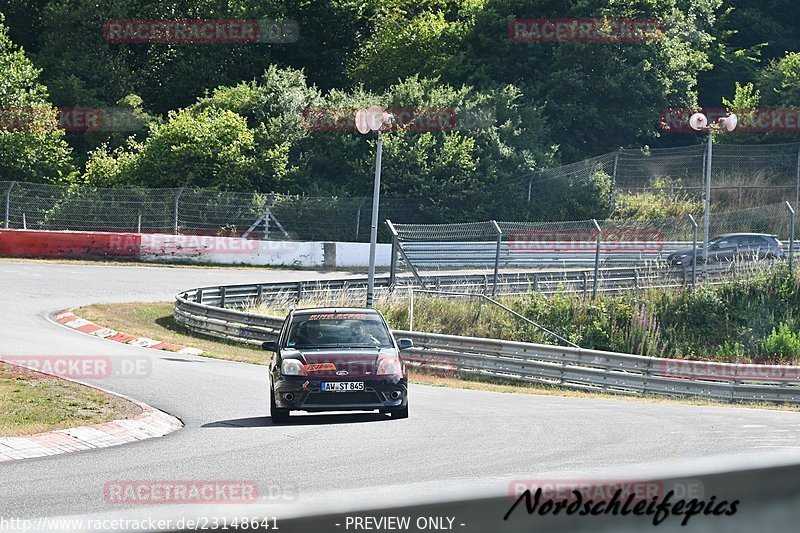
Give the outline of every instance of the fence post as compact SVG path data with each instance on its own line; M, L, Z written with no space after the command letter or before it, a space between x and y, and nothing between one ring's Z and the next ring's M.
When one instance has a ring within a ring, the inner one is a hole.
M495 220L491 220L497 233L496 242L496 248L494 268L494 279L492 293L493 298L497 292L499 272L499 268L500 256L502 241L502 231L501 229Z
M796 203L800 203L800 146L798 146L797 162L796 175Z
M360 220L362 208L367 198L362 198L357 210L356 219L356 220L355 236L357 240L360 232Z
M390 292L393 290L396 280L397 260L399 243L399 236L390 219L386 219L385 223L389 229L392 236L391 250L390 269L389 286Z
M611 200L611 209L613 212L616 202L615 203L616 192L616 183L618 164L620 154L623 149L621 146L616 152L615 155L612 170L612 177Z
M140 234L141 234L141 220L142 218L141 211L138 212L137 223L137 233Z
M598 289L599 283L599 273L600 251L602 239L602 232L600 227L596 219L592 219L592 222L597 232L596 240L595 261L594 270L593 291L592 295L595 299L597 296Z
M180 187L175 195L174 204L174 234L177 235L179 226L179 200L184 188Z
M269 228L271 213L270 206L274 197L275 196L271 193L267 198L265 202L264 213L264 232L262 240L269 240L269 236L270 226Z
M688 218L690 222L693 226L693 234L692 269L692 289L696 288L696 272L697 250L698 229L698 225L692 215L688 214Z
M529 204L531 202L532 192L532 183L533 179L532 176L529 180L528 189L528 191L527 200Z
M9 230L10 210L10 204L11 192L17 182L12 181L9 186L6 192L5 215L5 223L4 228Z
M413 286L409 286L409 331L413 332L413 323L414 301L414 290Z
M795 210L787 200L786 202L786 206L789 212L790 218L790 230L789 253L789 265L790 273L793 269L794 243L795 239Z

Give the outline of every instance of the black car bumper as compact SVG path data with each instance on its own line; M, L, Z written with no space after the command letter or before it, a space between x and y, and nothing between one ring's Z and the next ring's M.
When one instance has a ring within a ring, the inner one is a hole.
M358 410L392 409L405 407L408 403L407 378L400 378L352 380L364 382L364 390L360 391L334 392L323 392L320 385L324 381L337 381L335 380L309 380L303 376L298 378L281 378L274 383L274 395L276 406L280 409L298 410L312 412Z

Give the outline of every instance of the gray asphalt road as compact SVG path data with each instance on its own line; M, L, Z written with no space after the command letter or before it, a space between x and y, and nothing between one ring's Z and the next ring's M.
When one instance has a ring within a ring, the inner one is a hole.
M263 494L293 499L309 509L324 498L350 496L368 505L371 495L392 493L405 498L440 495L466 487L501 486L514 479L606 478L623 469L654 462L664 466L696 458L729 457L733 465L774 451L800 455L800 413L672 404L493 393L412 386L410 419L395 421L379 415L308 415L287 426L273 426L268 416L267 373L263 367L159 352L108 342L71 331L45 320L47 313L67 307L98 302L168 300L179 290L209 284L340 277L343 273L326 273L255 270L218 270L1 262L0 351L1 355L68 354L148 357L153 365L149 376L137 378L118 378L99 381L100 386L135 397L180 418L187 427L166 437L106 449L0 464L0 499L3 517L32 517L133 511L105 503L102 486L111 480L256 480Z

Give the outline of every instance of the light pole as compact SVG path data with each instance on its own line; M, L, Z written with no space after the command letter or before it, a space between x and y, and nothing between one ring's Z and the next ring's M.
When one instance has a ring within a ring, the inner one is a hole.
M733 131L736 127L738 123L738 117L734 114L730 114L726 117L721 117L714 123L709 124L708 119L703 113L695 113L690 118L689 123L692 129L699 131L703 131L708 133L707 144L707 150L705 180L705 200L703 254L704 259L703 268L704 278L707 273L708 251L710 219L711 171L713 144L713 133L716 131ZM695 254L693 261L697 259Z
M360 133L365 134L376 130L377 135L376 162L373 195L372 215L370 237L370 244L368 278L368 285L366 299L366 307L371 308L373 304L376 249L377 245L377 231L379 211L382 147L383 142L381 129L384 124L390 125L393 121L393 116L385 112L378 106L374 106L357 111L355 119L356 127Z

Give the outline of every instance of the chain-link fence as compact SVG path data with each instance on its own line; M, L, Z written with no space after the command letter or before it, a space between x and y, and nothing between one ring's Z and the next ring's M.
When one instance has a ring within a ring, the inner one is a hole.
M704 249L705 222L701 211L692 215L643 221L627 219L585 220L562 222L515 222L489 221L458 224L407 224L387 222L392 232L395 251L392 277L404 271L412 272L435 269L447 270L466 267L494 270L540 267L576 268L627 267L651 264L684 270L688 267L705 264ZM708 266L716 262L718 266L735 261L754 261L788 259L798 250L793 233L794 212L800 205L786 202L752 208L710 213ZM714 248L714 239L727 234L752 234L723 239L718 248ZM685 259L696 253L697 261Z
M4 228L62 230L188 233L222 235L246 235L252 238L307 240L368 241L372 199L364 197L315 197L269 193L251 193L196 189L101 188L17 182L0 182L0 223ZM380 217L400 223L433 224L491 218L502 220L561 220L613 218L616 206L643 192L663 192L670 198L685 197L690 208L704 198L706 147L702 143L694 146L651 150L622 150L560 167L548 169L496 183L485 183L485 189L474 193L473 204L449 198L381 198ZM714 144L711 165L711 204L717 216L732 209L734 213L718 219L721 226L742 226L737 222L724 222L748 215L751 227L772 227L774 217L761 209L745 215L745 208L773 205L779 212L783 201L797 202L800 195L800 143L767 145L742 145ZM682 216L678 222L664 224L664 232L686 234L685 220ZM381 240L388 241L390 233L381 225ZM469 224L452 230L466 235Z
M133 232L142 233L170 233L239 236L262 239L321 241L364 241L369 239L372 199L355 197L312 197L291 195L231 192L200 189L122 189L56 186L47 184L0 181L0 192L3 203L0 219L3 228L54 230ZM418 208L419 202L414 199L382 198L380 208L381 214L405 220L430 220L430 215Z

